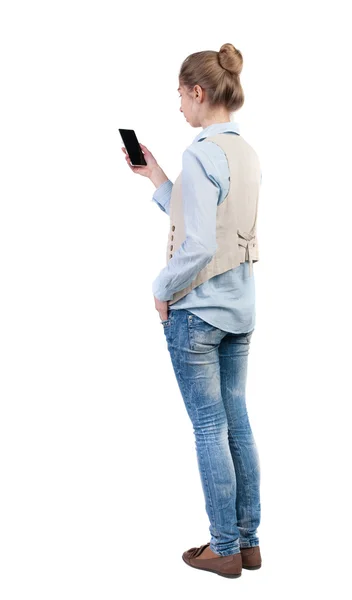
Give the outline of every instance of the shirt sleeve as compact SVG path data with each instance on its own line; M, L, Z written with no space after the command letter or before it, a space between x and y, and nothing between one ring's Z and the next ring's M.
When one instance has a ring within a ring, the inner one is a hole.
M162 211L169 215L170 213L170 202L173 184L169 179L162 183L154 192L152 199L159 207Z
M152 287L154 296L160 300L171 300L174 293L185 288L195 279L197 275L212 259L217 249L216 234L216 218L219 195L219 186L213 174L214 170L204 150L198 144L185 150L182 156L182 193L185 228L185 239L169 261L167 265L153 282Z

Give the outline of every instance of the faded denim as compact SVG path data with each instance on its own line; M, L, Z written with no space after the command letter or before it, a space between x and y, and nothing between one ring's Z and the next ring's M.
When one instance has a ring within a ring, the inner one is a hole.
M188 310L170 308L167 320L161 321L177 382L193 427L198 464L205 501L205 507L210 523L210 547L214 552L224 556L240 552L240 548L260 545L257 533L261 515L260 494L260 466L258 452L249 421L246 405L246 391L247 365L250 343L253 332L235 334L224 331L210 324Z

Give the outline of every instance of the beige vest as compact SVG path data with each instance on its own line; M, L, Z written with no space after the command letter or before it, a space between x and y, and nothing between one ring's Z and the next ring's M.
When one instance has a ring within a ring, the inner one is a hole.
M261 174L261 169L258 156L252 147L239 135L221 133L206 138L201 142L209 142L218 144L226 155L230 172L229 191L226 197L217 208L216 231L217 250L210 262L199 272L194 280L185 288L175 293L169 302L170 306L196 287L214 276L239 266L241 262L249 261L250 274L252 274L252 263L259 261L258 244L256 226ZM185 239L185 230L181 189L182 170L173 185L170 203L170 228L168 238L166 260L169 261Z

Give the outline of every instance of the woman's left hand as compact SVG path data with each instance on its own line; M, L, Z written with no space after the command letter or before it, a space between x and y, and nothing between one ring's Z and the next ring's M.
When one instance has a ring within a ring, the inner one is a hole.
M158 299L154 296L155 306L156 309L159 313L160 319L163 320L167 320L168 318L168 309L169 311L168 305L169 301L162 301Z

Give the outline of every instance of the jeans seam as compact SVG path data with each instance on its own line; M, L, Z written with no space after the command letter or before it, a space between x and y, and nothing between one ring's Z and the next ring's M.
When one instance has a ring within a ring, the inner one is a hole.
M204 478L206 483L209 501L211 512L212 517L212 521L213 521L215 526L217 527L215 516L215 514L213 504L213 500L211 497L209 482L206 474L206 470L202 469L204 474ZM201 451L201 449L199 446L199 452L201 456L201 460L203 463L203 455ZM201 431L203 437L204 439L204 433L205 432ZM205 443L206 449L207 451L207 447ZM209 459L209 453L208 455L208 461Z
M248 480L247 474L246 473L245 462L243 459L241 452L240 446L238 446L239 454L239 458L241 462L244 475L244 484L246 500L247 516L248 521L252 521L252 514L250 508L251 508L250 493L249 489L250 487ZM248 526L246 529L247 529L248 532ZM234 440L234 444L236 443Z
M192 329L190 326L189 318L187 316L187 323L188 339L191 351L192 350L194 350L194 347L192 333Z

